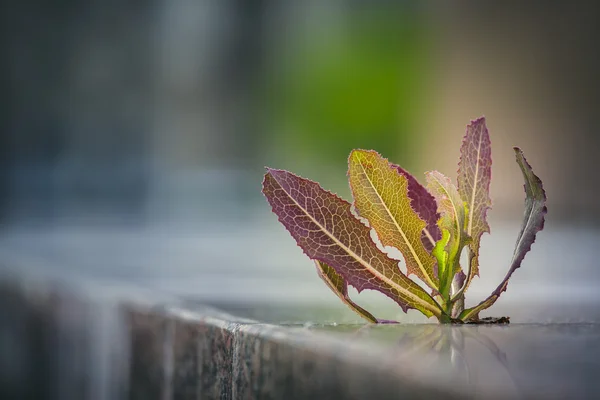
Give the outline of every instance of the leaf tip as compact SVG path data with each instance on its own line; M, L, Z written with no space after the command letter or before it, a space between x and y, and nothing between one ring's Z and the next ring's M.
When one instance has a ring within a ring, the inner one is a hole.
M266 166L265 167L266 173L270 173L283 172L284 170L277 169Z
M299 176L288 171L282 169L278 169L272 168L265 166L266 173L265 173L263 181L263 187L268 177L270 177L276 181L278 183L281 179L285 179L286 176L292 176L296 178L300 178Z
M359 157L359 153L364 150L358 149L352 149L348 157L348 162L350 163L354 161L358 161Z
M366 156L370 155L378 157L381 157L380 154L373 150L362 149L358 148L359 149L353 149L350 153L348 158L349 162L354 161L358 162L363 161Z
M264 182L269 175L271 175L272 176L274 172L275 172L278 170L268 167L269 166L265 166L265 172L263 182L264 184Z
M470 122L467 126L473 126L482 124L485 125L486 121L486 117L483 115L471 121Z
M270 172L271 169L268 167L266 166L264 167L266 171L263 177L262 186L262 191L264 195L264 193L266 181Z
M267 195L265 191L267 183L267 181L269 178L269 177L273 178L273 172L277 170L275 170L267 166L265 166L265 171L266 171L263 177L262 186L262 191L263 195Z

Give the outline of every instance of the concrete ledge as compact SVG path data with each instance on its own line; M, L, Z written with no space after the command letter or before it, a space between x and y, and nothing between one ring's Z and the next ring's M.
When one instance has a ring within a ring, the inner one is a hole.
M173 307L162 311L152 310L127 309L126 314L130 318L131 342L130 398L157 398L190 399L205 398L238 399L270 398L277 399L348 398L356 399L432 398L442 395L446 398L454 398L451 392L439 390L414 376L399 373L398 368L389 368L389 362L383 362L379 365L363 358L342 342L308 332L243 320L209 309L194 311Z
M94 299L93 295L58 285L28 284L5 281L0 287L1 302L0 307L0 345L2 352L0 398L71 399L291 399L334 398L338 399L463 398L473 394L459 390L448 374L427 367L419 357L409 358L399 351L373 347L360 341L349 343L337 337L320 334L304 329L286 328L235 317L207 307L189 309L177 304L159 305L137 300L110 301ZM499 393L479 392L478 398L507 397Z

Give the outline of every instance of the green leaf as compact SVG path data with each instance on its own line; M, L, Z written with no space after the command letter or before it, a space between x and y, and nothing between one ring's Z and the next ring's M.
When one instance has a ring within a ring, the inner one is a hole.
M348 294L348 285L344 278L340 275L331 267L321 261L315 260L315 262L317 269L317 273L326 284L336 295L336 296L352 310L371 323L376 323L379 321L374 316L351 300Z
M525 256L535 241L537 233L543 229L547 211L546 202L546 196L542 182L533 172L531 167L526 160L522 152L519 148L515 147L516 159L521 169L525 182L524 187L526 195L524 219L516 243L514 253L509 271L501 283L492 293L489 297L474 307L463 311L459 318L465 321L472 319L477 321L479 312L493 305L499 297L506 289L510 278L515 270L520 267Z
M448 229L443 229L441 239L437 241L432 251L432 255L436 258L437 262L439 276L445 276L448 267L449 255L447 249L448 244L450 240L450 233Z
M454 274L458 272L459 268L459 258L462 247L469 242L468 236L464 233L466 216L466 211L464 203L455 186L449 178L437 171L426 172L427 187L432 195L435 197L438 205L438 210L441 215L439 223L440 229L449 233L449 238L444 248L447 253L447 262L440 274L440 293L444 296L448 295ZM439 254L441 250L436 251ZM444 237L440 240L443 241Z
M390 258L376 246L370 235L370 229L352 214L350 204L322 188L316 183L283 170L267 169L263 184L263 192L274 212L308 257L322 262L330 266L350 284L360 292L365 289L378 290L398 303L405 312L410 308L414 308L429 316L441 317L442 313L441 308L427 292L401 272L397 261Z
M469 264L466 281L460 290L459 296L467 289L473 277L479 275L479 252L481 236L485 232L489 233L490 229L486 219L487 212L491 207L491 200L489 194L489 188L491 180L491 143L484 116L468 124L460 151L457 185L459 194L465 202L468 210L466 232L472 239L469 248Z
M405 259L407 268L407 275L415 274L431 288L437 290L440 283L434 273L435 260L426 249L421 238L427 224L411 206L411 200L408 196L408 182L406 177L394 166L374 151L354 150L349 157L349 168L348 173L350 185L355 201L356 210L362 217L366 218L377 233L382 243L386 246L393 246L400 250Z

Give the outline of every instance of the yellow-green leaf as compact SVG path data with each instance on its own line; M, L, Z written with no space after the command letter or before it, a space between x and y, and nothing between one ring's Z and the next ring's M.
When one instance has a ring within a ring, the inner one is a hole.
M353 150L349 158L349 181L355 201L355 206L359 214L368 220L377 233L382 243L386 246L393 246L400 250L405 259L407 268L407 275L414 274L433 289L438 290L439 282L434 272L435 259L424 247L421 237L426 224L413 209L407 193L407 179L384 158L374 151Z
M437 171L426 172L427 187L432 194L436 199L441 217L440 228L449 230L456 238L465 227L465 206L455 186L448 177Z

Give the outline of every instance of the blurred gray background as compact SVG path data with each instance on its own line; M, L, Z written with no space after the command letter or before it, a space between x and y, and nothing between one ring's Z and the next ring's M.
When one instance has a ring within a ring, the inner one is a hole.
M264 165L292 170L350 199L345 175L347 155L352 148L374 148L421 178L424 171L436 169L454 178L465 124L485 114L493 143L492 234L483 240L481 276L473 285L473 300L481 298L500 281L508 265L523 210L522 179L511 148L520 146L543 181L549 198L547 225L509 287L498 307L543 298L588 299L597 295L600 272L593 254L599 238L597 156L600 143L597 124L600 95L599 7L593 2L431 2L338 0L270 1L224 0L130 1L102 0L11 1L0 3L1 92L0 123L0 260L3 270L105 282L106 289L124 282L208 301L304 302L338 307L337 300L314 274L314 269L270 211L260 192ZM366 293L363 302L398 312L388 300ZM540 320L538 311L522 319Z

